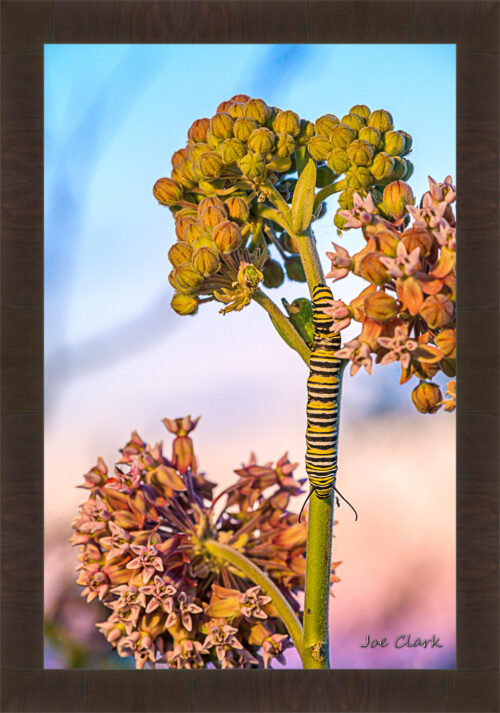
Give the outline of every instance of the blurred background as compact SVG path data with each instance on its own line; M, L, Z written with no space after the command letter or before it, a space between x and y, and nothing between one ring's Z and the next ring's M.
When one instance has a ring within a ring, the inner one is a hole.
M255 450L260 462L278 459L285 451L300 465L295 474L304 476L306 369L299 357L283 343L259 305L221 317L218 304L203 305L196 317L178 317L170 308L167 250L175 239L172 215L153 198L152 187L158 177L171 175L170 155L185 144L187 130L195 118L212 116L221 100L243 92L312 120L330 111L340 117L358 102L392 111L396 127L413 135L413 190L418 199L428 187L427 175L439 180L455 172L455 45L45 45L45 667L50 668L103 668L132 666L129 660L116 657L94 626L110 612L96 602L87 605L74 581L77 551L67 544L76 510L87 494L75 488L101 455L110 467L134 428L149 442L164 440L168 454L171 440L160 421L164 416L203 415L193 436L200 466L223 489L235 478L232 472ZM334 560L342 562L331 608L331 661L334 668L453 668L455 664L455 423L453 414L419 415L409 398L416 379L400 387L398 364L345 376L341 417L338 486L360 513L357 523L347 505L336 509ZM342 242L353 253L365 243L360 231L350 231L339 241L332 223L336 200L333 195L327 215L313 226L325 269L332 240ZM359 648L369 634L373 639L411 633L412 638L439 636L442 648ZM349 302L366 284L351 275L333 286L335 297ZM307 295L306 285L290 282L269 294L276 301ZM358 334L355 324L343 332L345 342ZM298 658L291 652L286 665L298 668Z

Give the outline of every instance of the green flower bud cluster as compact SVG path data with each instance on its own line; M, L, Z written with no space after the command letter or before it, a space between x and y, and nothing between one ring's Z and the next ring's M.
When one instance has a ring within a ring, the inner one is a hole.
M330 182L344 173L346 186L338 201L342 209L349 209L353 208L352 196L354 191L359 192L370 190L374 187L380 189L394 180L406 180L414 170L410 161L404 157L411 151L412 139L407 132L394 130L392 114L383 109L372 111L365 105L355 105L340 119L332 114L326 114L317 119L314 125L314 134L307 142L308 154L323 167L325 163L335 177L330 177ZM343 221L339 216L338 221Z
M241 230L248 218L248 206L244 198L237 196L230 196L223 201L218 196L206 196L196 207L183 209L176 214L176 233L178 240L169 248L168 257L173 268L169 275L170 284L174 287L175 292L171 305L178 314L194 314L198 306L198 296L205 286L205 282L218 273L221 267L222 256L229 254L242 247L248 234L248 228Z

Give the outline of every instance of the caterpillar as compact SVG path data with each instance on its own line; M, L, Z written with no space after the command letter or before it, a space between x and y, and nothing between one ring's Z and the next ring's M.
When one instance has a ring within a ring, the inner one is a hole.
M332 291L325 285L321 284L313 288L312 297L312 314L314 330L314 342L310 358L310 372L307 382L307 417L306 440L306 470L311 488L319 498L327 498L335 488L337 468L337 452L342 360L334 356L335 351L341 348L340 332L331 332L332 318L323 311L333 300Z

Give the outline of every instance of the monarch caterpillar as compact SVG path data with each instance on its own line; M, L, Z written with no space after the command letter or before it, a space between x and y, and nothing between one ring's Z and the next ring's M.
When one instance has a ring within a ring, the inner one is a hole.
M314 330L314 342L310 357L310 374L307 381L307 392L306 469L310 484L319 498L327 498L335 487L337 468L337 445L342 361L334 356L335 352L341 348L340 332L331 332L332 318L323 311L333 300L332 291L325 285L317 285L312 291L312 314Z

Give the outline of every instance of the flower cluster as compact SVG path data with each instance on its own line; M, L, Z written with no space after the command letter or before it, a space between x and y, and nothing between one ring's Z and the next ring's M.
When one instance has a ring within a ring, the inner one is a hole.
M412 171L411 163L402 157L410 151L412 139L405 131L394 131L392 115L384 110L371 111L364 105L356 105L340 120L331 113L321 117L315 123L299 117L295 112L267 105L263 100L240 94L220 103L214 116L195 120L188 131L186 146L173 153L171 176L158 179L153 188L154 195L161 205L168 206L175 216L177 241L169 250L169 258L173 268L168 278L175 291L171 307L180 315L195 314L200 303L214 299L227 305L220 311L240 310L248 304L261 283L268 288L279 287L286 277L304 283L305 277L296 242L284 222L268 209L278 209L282 217L287 215L297 180L295 176L311 157L317 164L316 186L327 191L344 172L340 205L344 208L352 208L354 191L372 190L382 213L384 209L379 189L396 178L408 178ZM327 205L321 200L313 216L313 221L324 214ZM345 220L337 214L335 223L342 228ZM271 246L276 252L276 260L270 256Z
M331 271L326 275L335 281L342 279L351 272L367 281L370 285L347 305L338 299L326 310L333 318L333 330L343 330L353 320L362 323L361 333L335 354L351 361L351 375L363 367L371 374L373 354L382 365L397 361L401 364L401 383L405 383L414 375L421 381L412 392L412 400L416 408L423 413L434 413L443 405L448 412L455 408L455 381L448 383L448 399L444 401L439 387L430 381L440 370L450 377L455 377L456 335L455 323L456 251L456 228L452 206L457 196L449 175L441 184L429 178L430 188L416 208L410 187L402 181L391 182L383 191L383 204L392 217L392 222L377 214L372 196L368 194L365 198L354 193L353 209L340 211L345 229L361 228L367 243L362 250L351 256L347 249L334 243L334 251L326 254L331 260Z
M365 105L356 105L340 120L334 114L327 114L317 119L314 125L315 133L308 143L308 153L322 165L327 164L320 171L331 171L330 180L345 174L345 187L339 198L339 204L342 209L352 209L355 191L364 195L370 189L378 204L381 202L380 190L390 182L398 179L406 180L413 174L413 166L409 160L403 157L410 153L413 139L406 131L394 130L394 123L391 113L383 109L372 111ZM334 223L340 228L344 227L345 220L338 211Z
M78 582L88 602L98 598L111 611L108 619L96 626L121 656L134 656L137 668L159 663L174 668L200 668L211 664L218 668L267 667L274 658L283 663L283 652L292 642L271 600L235 566L210 554L204 543L210 540L225 544L251 561L269 576L298 614L302 608L295 596L304 588L306 528L287 508L291 497L302 493L301 483L293 477L294 465L285 455L275 464L258 465L253 454L249 463L236 470L238 481L214 498L214 484L198 471L190 433L198 422L189 417L163 420L166 428L175 435L170 460L162 452L162 444L147 445L135 431L111 474L102 459L85 475L82 487L89 491L88 499L79 508L70 542L80 548ZM331 582L337 581L332 569Z

